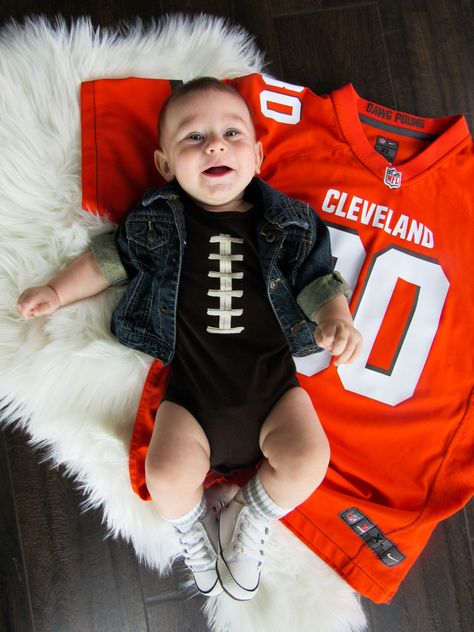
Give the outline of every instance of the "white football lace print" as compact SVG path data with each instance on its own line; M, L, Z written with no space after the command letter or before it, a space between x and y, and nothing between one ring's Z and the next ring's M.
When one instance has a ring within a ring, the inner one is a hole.
M222 234L210 237L210 243L219 243L219 253L210 253L209 260L219 260L219 271L210 271L208 276L212 278L218 278L220 281L220 286L218 290L209 290L207 295L211 297L219 297L219 309L207 309L208 316L216 316L219 318L218 327L207 326L207 332L215 334L237 334L244 330L244 326L236 326L232 327L232 319L242 315L244 309L232 309L232 298L239 298L243 296L243 290L233 290L232 285L233 279L243 279L243 272L232 272L232 263L235 261L243 261L243 254L232 254L232 244L242 244L244 239L232 237L226 234Z

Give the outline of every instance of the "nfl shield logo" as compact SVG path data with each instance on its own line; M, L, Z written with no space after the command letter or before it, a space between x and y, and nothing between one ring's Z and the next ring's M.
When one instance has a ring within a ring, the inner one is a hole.
M397 171L394 167L391 168L387 167L385 173L384 182L390 189L396 188L400 188L401 185L402 173Z

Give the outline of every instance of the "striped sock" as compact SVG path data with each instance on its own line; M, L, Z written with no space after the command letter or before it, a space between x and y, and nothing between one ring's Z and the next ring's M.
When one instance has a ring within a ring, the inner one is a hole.
M204 494L201 499L198 503L192 510L180 517L171 519L162 517L163 519L170 523L181 532L184 533L190 529L197 521L204 517L207 510L207 505Z
M274 502L272 498L267 493L260 479L258 471L239 491L236 497L236 500L248 506L255 515L269 519L278 519L290 512L294 508L284 508Z

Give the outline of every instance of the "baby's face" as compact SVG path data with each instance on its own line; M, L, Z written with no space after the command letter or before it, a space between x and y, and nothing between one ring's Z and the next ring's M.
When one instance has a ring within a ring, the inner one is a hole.
M168 183L175 178L183 189L202 207L210 211L246 210L250 206L242 201L244 190L256 173L259 173L263 156L261 143L256 141L254 127L246 104L238 95L213 89L186 94L167 110L161 137L161 149L155 152L155 164Z

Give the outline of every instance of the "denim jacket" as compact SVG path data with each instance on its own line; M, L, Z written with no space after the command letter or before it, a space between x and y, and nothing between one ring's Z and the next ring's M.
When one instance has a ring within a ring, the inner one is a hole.
M113 286L128 282L128 286L112 317L112 330L124 345L138 349L158 359L165 365L171 363L175 350L178 292L183 253L186 243L186 231L181 189L174 183L163 188L147 190L140 204L132 208L122 221L115 236L111 233L102 234L92 241L91 248L99 268ZM247 188L245 198L253 202L262 202L263 214L256 231L263 275L270 303L287 338L293 356L305 356L320 350L314 340L315 323L310 318L325 303L340 294L347 294L347 289L341 275L333 270L328 229L308 204L290 198L255 177Z

